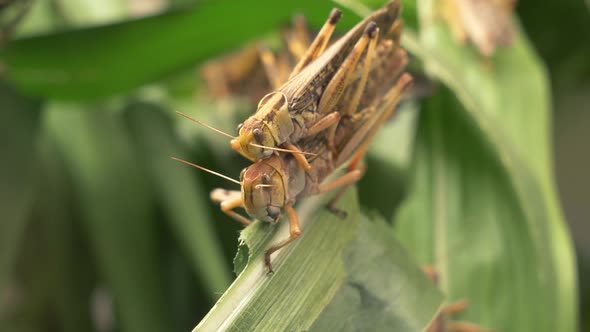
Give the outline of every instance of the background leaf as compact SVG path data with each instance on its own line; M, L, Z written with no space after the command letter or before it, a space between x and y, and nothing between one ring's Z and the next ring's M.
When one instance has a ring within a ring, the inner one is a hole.
M146 180L140 161L131 152L131 144L120 118L97 107L92 111L81 112L75 104L55 104L47 112L47 125L72 176L72 181L83 215L84 227L88 233L91 247L107 283L106 287L111 290L120 315L122 329L126 331L163 331L173 326L165 299L163 277L159 264L162 257L158 248L157 226L153 218L153 197Z
M331 8L347 6L326 1L263 2L228 0L94 1L38 0L17 30L14 41L1 45L0 76L11 83L0 86L0 145L3 161L0 165L0 330L184 330L194 327L207 312L229 278L230 258L236 250L237 230L241 228L205 198L213 187L228 185L224 181L169 162L171 151L234 177L248 162L227 148L227 141L167 112L172 109L190 113L229 132L257 106L245 98L208 99L197 75L196 65L261 38L277 46L280 31L300 9L316 32ZM471 306L457 318L479 323L492 330L497 326L566 331L575 329L577 290L571 248L556 198L551 163L557 164L562 200L578 240L581 310L588 310L587 230L586 138L588 74L586 31L589 23L587 5L581 0L559 2L522 0L516 8L532 45L520 33L514 48L501 50L490 61L480 58L472 47L459 45L449 37L443 22L435 16L418 24L416 9L430 3L405 0L403 45L413 54L410 70L420 78L425 69L446 86L423 104L412 102L409 122L402 125L403 116L381 131L367 159L368 172L359 186L360 209L371 210L354 229L340 229L355 223L334 219L334 226L350 236L337 256L339 279L335 292L314 294L330 300L296 312L310 329L376 330L385 325L419 327L440 305L440 296L408 256L416 254L422 264L435 264L441 272L441 287L451 300L467 299ZM260 224L247 230L250 247L242 246L236 267L248 270L253 264L248 255L262 250L277 229ZM291 307L290 296L300 300L307 289L276 287L281 295L272 297L264 283L252 290L278 308ZM235 314L241 324L281 324L267 321L266 302ZM556 156L552 156L549 86L533 45L547 65L555 98ZM379 7L385 0L367 0L360 3L353 3L339 26L341 33L359 20L359 7ZM387 218L397 212L398 232L407 253L391 239L392 231L375 216L376 211ZM5 22L16 5L14 0L2 6L0 22ZM56 103L56 99L74 99L93 103ZM292 249L306 254L314 250L313 246ZM296 284L284 274L277 283ZM414 148L412 137L416 124L419 130ZM332 240L332 234L316 233L326 239ZM399 214L399 202L409 194ZM239 302L248 298L226 295ZM582 313L582 331L588 318ZM283 318L271 307L268 312ZM391 280L380 273L393 273ZM398 292L391 296L381 289Z
M187 254L194 260L192 265L203 280L212 296L226 289L232 280L232 276L224 263L219 244L219 240L210 223L212 219L206 208L207 197L198 189L199 184L195 179L195 170L184 166L170 159L170 155L181 159L186 155L180 147L173 134L170 121L160 107L147 103L133 103L126 108L126 121L131 133L134 137L139 151L157 188L158 196L173 225L173 230L186 249Z
M576 325L574 261L569 238L564 226L552 179L548 130L549 95L545 75L521 34L511 48L499 51L487 67L471 47L461 47L454 42L440 20L435 22L429 17L421 27L421 45L413 49L422 58L429 73L449 86L463 105L458 106L446 92L429 103L421 119L415 158L412 194L398 219L400 237L409 248L419 253L422 262L434 264L441 273L442 287L452 299L468 297L473 308L464 316L493 329L521 331L574 331ZM526 315L505 309L526 304L531 310ZM431 12L433 4L425 0L419 4L421 12ZM483 280L488 280L489 288L482 288ZM493 289L495 297L488 296Z
M204 1L186 10L176 10L154 16L102 26L92 27L14 41L0 56L7 64L7 77L26 92L46 97L82 100L93 99L126 92L133 88L155 81L180 70L188 68L212 56L237 47L274 29L281 24L289 21L295 12L306 13L306 19L314 26L321 26L334 4L328 1L305 0L294 2L258 1L255 6L252 2L236 0ZM338 26L339 30L349 28L358 21L358 16L345 9L343 17ZM174 50L163 54L160 50Z
M0 211L2 211L2 222L0 222L0 293L5 292L4 287L13 269L20 245L20 241L30 215L35 196L38 181L37 172L36 134L38 125L40 102L27 99L16 91L8 87L0 81L0 155L5 156L0 164Z

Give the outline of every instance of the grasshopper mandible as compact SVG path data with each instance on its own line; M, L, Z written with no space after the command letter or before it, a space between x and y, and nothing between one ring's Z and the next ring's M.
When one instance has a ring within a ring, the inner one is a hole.
M274 91L266 95L260 102L255 113L238 126L238 136L231 141L232 148L247 158L253 161L267 158L279 151L290 151L303 169L310 170L311 167L304 156L305 152L301 151L294 143L302 138L309 137L329 128L333 131L341 116L335 107L345 89L354 78L354 74L358 61L374 36L367 28L371 22L382 31L388 32L399 15L400 6L398 0L393 0L356 25L345 35L324 51L337 22L340 18L341 12L335 8L317 36L293 70L288 81Z

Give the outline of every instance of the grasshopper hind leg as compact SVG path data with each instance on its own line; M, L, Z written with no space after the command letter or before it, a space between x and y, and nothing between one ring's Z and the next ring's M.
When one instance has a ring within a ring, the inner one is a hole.
M291 73L289 78L293 77L297 74L320 55L321 55L324 50L325 49L337 23L341 17L341 11L337 9L333 9L328 19L324 24L320 31L307 50L296 65Z
M384 109L373 122L370 121L365 124L368 128L361 144L357 146L357 142L350 143L355 146L355 151L347 167L347 173L340 178L332 182L320 187L320 192L335 189L339 187L340 189L330 201L326 207L331 211L335 211L339 210L335 206L347 189L353 184L361 178L365 170L365 166L359 165L368 150L368 146L375 136L382 123L395 111L398 102L402 94L411 82L411 76L407 74L403 74L394 86L388 91L378 107L378 109ZM346 177L350 177L350 181L340 180Z

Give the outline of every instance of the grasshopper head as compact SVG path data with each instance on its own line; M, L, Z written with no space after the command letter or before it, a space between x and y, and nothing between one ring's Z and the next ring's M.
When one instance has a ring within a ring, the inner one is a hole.
M281 210L284 206L286 194L282 173L270 163L264 160L261 160L243 170L239 177L242 184L242 196L245 209L249 215L257 219L275 224L279 219L281 215Z
M238 126L238 137L232 139L231 144L232 148L250 160L258 160L267 158L273 154L272 150L252 145L251 143L262 146L275 147L277 144L272 134L267 126L261 121L253 117L251 117Z
M247 158L254 161L270 157L273 153L273 149L286 142L295 129L290 115L286 97L281 93L273 92L264 97L259 104L256 113L238 126L238 136L231 141L232 148Z

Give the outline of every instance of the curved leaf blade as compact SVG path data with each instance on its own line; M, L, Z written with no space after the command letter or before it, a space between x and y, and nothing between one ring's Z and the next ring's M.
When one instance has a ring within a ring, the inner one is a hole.
M243 231L241 237L243 242L238 255L239 260L248 257L247 264L238 263L244 270L194 331L224 330L233 331L249 330L266 331L289 330L321 330L325 326L337 326L349 317L351 311L362 309L359 316L372 314L372 309L379 308L384 320L372 322L381 327L393 322L400 326L411 327L406 331L422 331L438 310L442 297L421 271L405 253L395 253L391 246L392 237L382 235L376 239L368 236L383 233L384 223L370 223L360 214L356 196L349 191L338 205L346 206L349 216L343 221L323 208L324 199L310 197L298 209L303 224L303 232L299 239L272 258L276 273L269 277L263 262L264 250L272 243L287 236L287 226L284 222L277 231L267 224L257 222ZM369 295L378 300L375 307L368 309L362 299ZM406 306L412 306L417 304L423 304L417 312L409 311ZM378 282L386 280L385 285ZM368 256L375 260L367 260Z
M5 51L0 53L0 57L6 61L6 76L23 90L31 94L63 99L94 99L128 91L133 88L162 78L181 69L186 69L223 51L237 48L245 42L270 31L289 21L294 12L305 12L311 23L318 26L323 23L333 6L332 2L307 0L294 2L278 2L270 0L256 1L225 0L221 1L204 1L186 10L177 10L150 17L112 24L23 39L12 42ZM359 20L356 15L346 14L339 26L343 28L351 26Z
M576 287L572 246L562 218L553 183L550 157L549 130L549 92L544 71L524 37L519 32L512 48L500 50L487 67L472 48L457 46L441 21L432 20L432 2L424 1L419 4L422 17L421 43L412 38L406 38L404 45L422 59L429 73L447 85L457 97L462 106L452 100L447 91L429 103L421 121L414 167L413 192L398 219L400 236L408 247L420 254L421 261L434 264L442 271L443 288L452 300L467 296L474 305L464 316L484 324L489 328L510 331L574 331L576 326ZM487 291L474 281L482 279L488 286Z

